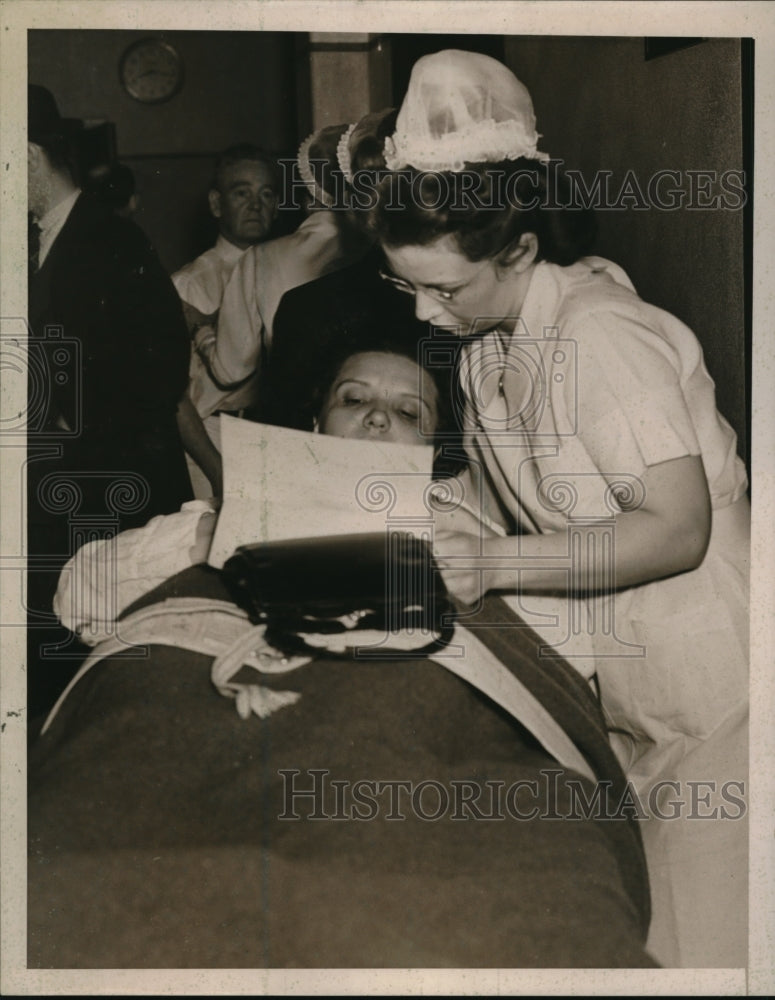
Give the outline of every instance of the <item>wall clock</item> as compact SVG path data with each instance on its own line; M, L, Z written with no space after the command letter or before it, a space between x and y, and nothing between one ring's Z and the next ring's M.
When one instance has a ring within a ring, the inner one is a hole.
M119 68L120 79L123 87L131 97L143 103L153 104L164 102L176 94L182 85L183 77L183 63L177 51L173 46L158 38L148 37L132 43L122 55Z

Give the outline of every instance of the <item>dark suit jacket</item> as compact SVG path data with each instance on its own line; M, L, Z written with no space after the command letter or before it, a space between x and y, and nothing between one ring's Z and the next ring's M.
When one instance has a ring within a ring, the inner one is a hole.
M29 383L28 488L31 553L55 557L70 555L73 523L104 517L121 530L144 523L155 514L174 512L192 495L174 412L187 384L190 344L177 293L144 234L136 225L111 213L86 195L80 195L39 271L30 276L30 308L31 346ZM57 427L57 416L64 417L70 432Z

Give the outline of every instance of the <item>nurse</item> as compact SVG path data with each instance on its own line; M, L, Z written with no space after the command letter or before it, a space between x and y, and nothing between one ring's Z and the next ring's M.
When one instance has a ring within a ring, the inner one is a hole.
M595 676L616 747L635 786L646 795L659 779L708 778L689 771L687 760L709 768L745 757L743 736L747 710L749 510L746 475L732 428L716 409L714 388L696 336L678 319L639 298L626 274L610 261L587 256L595 229L589 213L569 205L560 175L540 150L530 94L503 64L480 54L450 50L419 59L384 154L389 169L371 220L385 254L384 278L414 297L416 316L436 327L455 328L463 340L459 366L468 452L484 512L504 528L503 537L439 532L435 550L449 590L472 605L488 590L510 591L521 612L545 616L532 625L549 637L559 618L586 635L588 647L562 650L586 676ZM584 572L567 571L570 547L581 523L614 525L606 543L591 527L579 550ZM590 625L593 610L609 616ZM703 955L686 947L683 959ZM691 855L688 839L677 853Z

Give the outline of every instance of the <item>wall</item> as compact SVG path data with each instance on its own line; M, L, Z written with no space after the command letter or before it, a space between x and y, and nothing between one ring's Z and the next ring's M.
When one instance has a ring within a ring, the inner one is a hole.
M325 122L350 120L390 102L390 76L399 91L414 58L422 52L466 42L452 36L301 36L290 33L169 31L163 35L183 56L187 76L181 92L166 104L145 107L126 95L118 81L118 63L126 46L146 33L129 31L32 31L28 34L30 79L54 90L63 115L116 122L120 157L135 170L143 202L137 220L149 234L170 271L190 259L213 239L205 199L214 153L232 142L251 139L280 155L292 156L309 129ZM614 194L630 168L643 183L658 170L740 170L742 141L740 41L717 38L646 62L642 38L571 38L540 36L475 36L468 45L501 55L533 94L543 148L590 176L598 169L612 170ZM642 296L676 314L694 329L705 348L707 364L717 384L719 407L739 433L741 454L746 450L746 361L743 304L743 220L741 211L675 210L649 209L600 212L599 252L624 265ZM289 214L282 229L296 224Z
M330 125L355 122L370 111L390 106L391 92L391 69L390 48L381 35L350 33L311 33L301 51L297 50L297 59L308 64L311 127L315 129Z
M646 62L643 38L521 37L506 38L506 62L533 95L541 141L539 146L589 178L599 169L613 171L612 193L616 200L628 169L634 171L642 189L659 169L682 171L682 188L690 190L689 170L740 170L742 166L742 113L740 41L715 38ZM709 370L716 381L719 408L737 431L741 455L746 451L746 356L743 266L743 211L682 208L674 211L646 208L599 212L599 252L624 266L642 297L676 314L694 330L703 345Z
M165 266L172 271L204 249L213 238L206 206L206 193L216 152L236 142L251 140L277 155L294 156L297 147L295 73L293 56L295 37L290 33L177 31L158 33L179 51L186 71L182 90L166 103L146 106L130 97L120 85L118 69L121 56L128 45L150 33L142 31L108 30L36 30L28 33L29 81L47 86L56 95L62 116L106 120L116 123L119 158L135 171L142 206L135 218L152 239Z

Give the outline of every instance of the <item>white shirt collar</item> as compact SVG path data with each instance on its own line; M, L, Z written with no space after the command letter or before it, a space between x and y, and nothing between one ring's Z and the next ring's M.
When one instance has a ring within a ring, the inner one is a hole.
M37 221L42 233L46 232L58 224L62 224L67 218L74 204L81 192L80 188L76 188L61 201L47 212Z
M39 267L42 265L50 250L52 245L64 226L74 205L81 193L81 189L77 188L65 198L47 212L38 222L41 231L40 236Z
M245 252L245 250L237 246L227 239L223 234L219 234L214 247L221 260L228 264L235 264Z

